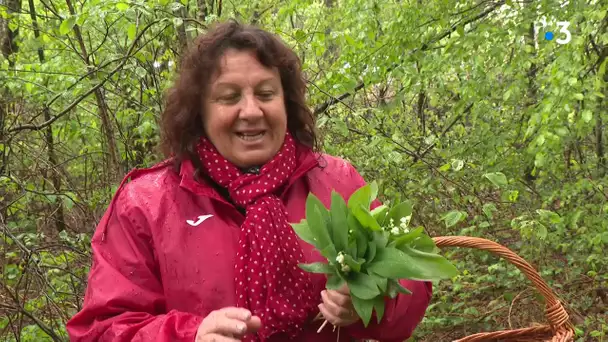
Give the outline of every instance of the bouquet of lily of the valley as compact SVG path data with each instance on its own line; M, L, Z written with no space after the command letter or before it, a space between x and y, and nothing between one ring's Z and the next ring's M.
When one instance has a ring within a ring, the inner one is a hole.
M446 259L437 253L437 249L432 239L424 233L423 228L409 229L409 224L412 213L412 204L408 200L389 208L385 205L381 205L370 211L370 205L377 198L378 188L375 181L362 187L352 194L347 203L337 192L332 191L330 210L327 210L320 200L311 193L306 200L306 219L291 225L300 238L316 247L329 262L325 263L299 264L307 272L327 274L327 289L337 289L347 284L355 310L367 327L374 310L379 323L384 313L385 297L395 298L398 293L412 294L399 283L400 279L431 281L450 278L458 274L457 269Z

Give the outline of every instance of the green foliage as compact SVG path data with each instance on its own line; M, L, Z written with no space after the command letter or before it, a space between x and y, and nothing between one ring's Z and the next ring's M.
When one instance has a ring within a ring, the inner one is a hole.
M60 338L67 339L63 327L82 299L89 262L89 237L117 187L117 178L130 168L150 165L162 158L153 147L159 142L158 120L165 91L175 77L184 36L187 42L215 21L236 17L277 33L301 58L309 90L308 99L315 112L325 151L348 159L366 179L378 179L380 199L386 206L408 199L416 210L410 226L423 226L430 236L461 235L485 237L507 246L537 267L571 312L582 341L601 339L606 332L605 293L608 283L605 250L608 244L607 109L608 4L604 1L468 1L460 0L419 2L364 0L324 1L296 0L279 3L267 0L233 2L205 1L215 5L200 9L202 1L95 1L74 3L72 14L66 2L33 0L38 31L36 35L28 1L5 1L0 7L0 39L12 29L15 51L0 54L0 203L4 291L0 299L7 308L0 316L0 326L7 340L14 330L24 340L45 340L41 327L21 313L21 306ZM527 326L546 320L520 272L484 252L445 251L461 272L453 281L435 285L432 306L413 337L417 342L456 339L475 332ZM348 241L347 254L378 258L378 244L368 244L364 233L384 216L383 208L366 215L364 210L346 216L346 224L358 227ZM560 35L557 21L570 21L571 42L563 45L542 38L548 30ZM421 238L415 248L433 252L432 241ZM111 131L101 120L99 98L107 110ZM312 243L308 227L295 225L299 235ZM329 238L343 245L343 231L331 231ZM117 163L112 162L109 136L115 139ZM361 311L372 310L368 302L356 303ZM348 267L358 267L358 258L351 258ZM342 283L336 277L328 286L339 287ZM414 235L400 239L406 245ZM91 91L99 86L101 98ZM398 290L387 281L388 291Z
M378 187L375 181L356 190L350 197L347 204L337 192L332 191L332 200L329 210L325 208L318 198L312 193L308 195L306 205L306 217L299 223L293 224L296 233L317 248L327 260L327 263L300 264L301 268L308 272L326 274L328 278L328 289L336 288L336 284L346 284L349 288L355 309L366 327L369 323L374 309L379 323L382 318L386 296L394 298L398 292L411 293L406 289L402 289L398 282L401 279L432 281L451 278L458 273L455 267L440 255L423 250L418 250L417 242L421 239L428 238L420 227L411 233L407 225L412 215L412 204L407 200L390 208L386 206L377 211L370 212L369 207L378 195ZM349 221L346 217L355 217ZM394 291L395 283L398 291Z

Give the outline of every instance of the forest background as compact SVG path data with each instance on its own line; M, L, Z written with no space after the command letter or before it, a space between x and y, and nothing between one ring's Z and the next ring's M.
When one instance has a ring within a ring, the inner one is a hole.
M325 151L349 159L368 181L378 180L385 201L412 200L415 204L414 225L423 226L431 236L462 235L488 238L511 248L537 268L564 303L577 327L578 341L606 340L608 292L608 166L607 162L608 84L608 1L423 0L152 0L0 0L0 270L0 341L66 341L65 321L80 308L90 261L90 237L124 174L132 168L150 166L162 159L156 148L159 136L157 124L165 90L172 83L181 52L213 22L230 18L259 25L281 36L301 57L309 90L309 102L317 117ZM516 268L485 252L446 248L445 252L461 271L460 277L436 285L432 304L411 341L444 341L474 333L545 322L537 293Z

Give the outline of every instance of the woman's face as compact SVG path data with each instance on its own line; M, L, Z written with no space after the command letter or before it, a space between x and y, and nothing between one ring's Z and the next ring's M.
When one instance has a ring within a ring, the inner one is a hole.
M257 59L254 52L230 49L226 51L221 60L218 72L212 80L207 96L204 100L203 122L206 135L222 156L237 166L243 168L262 165L274 157L283 144L287 127L287 118L281 81L278 70L265 67Z

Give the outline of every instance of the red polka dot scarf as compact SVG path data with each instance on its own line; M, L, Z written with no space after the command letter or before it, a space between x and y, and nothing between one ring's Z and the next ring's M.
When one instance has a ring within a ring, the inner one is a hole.
M213 180L228 190L231 198L235 204L246 209L246 218L241 227L235 271L237 305L248 309L261 318L263 326L256 336L246 336L245 341L264 341L276 333L285 333L292 338L297 336L307 318L316 309L317 301L313 293L310 277L297 264L305 261L296 234L288 223L286 210L282 202L274 193L287 182L297 166L295 139L287 132L283 146L274 158L261 167L259 174L242 173L237 167L222 157L210 141L205 138L201 139L198 150L204 169Z

